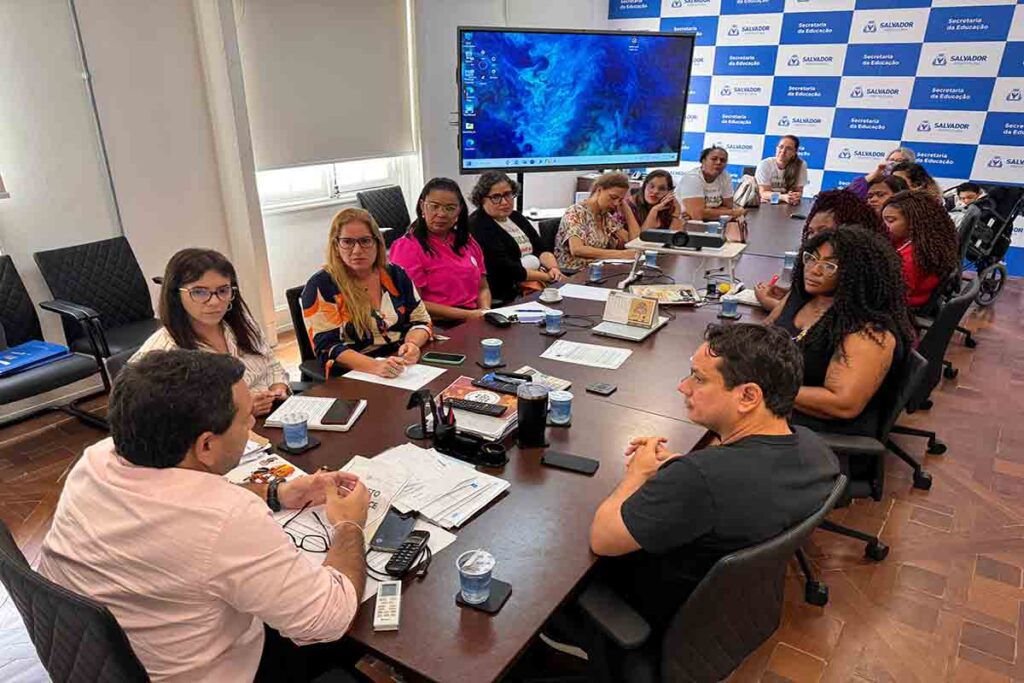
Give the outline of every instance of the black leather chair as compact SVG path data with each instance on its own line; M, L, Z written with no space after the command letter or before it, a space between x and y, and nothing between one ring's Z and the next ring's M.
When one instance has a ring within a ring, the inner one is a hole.
M75 353L53 362L0 378L0 405L5 405L53 390L93 376L99 373L103 382L103 390L94 395L109 390L110 386L97 346L94 342L87 353ZM19 345L32 340L42 340L43 336L35 308L10 256L0 256L0 348ZM64 405L49 406L33 411L17 419L26 419L48 410L61 410L99 429L108 430L108 425L105 420L78 407L78 403L92 396L85 396Z
M35 253L34 258L52 294L58 301L54 304L41 304L42 308L61 314L66 338L72 349L85 353L88 349L88 334L86 327L91 325L95 330L100 352L104 358L120 355L129 356L160 326L159 319L155 319L148 286L129 243L123 236L95 242Z
M719 559L690 596L679 608L659 642L651 642L651 629L644 619L604 584L596 581L586 588L577 600L577 604L595 627L595 642L588 649L588 680L603 681L703 683L723 680L752 652L771 636L780 623L787 563L844 493L847 483L845 475L840 475L827 499L815 513L791 529L758 545L735 552Z
M557 234L561 219L545 219L538 222L539 230L538 230L542 251L554 252Z
M0 521L0 577L24 621L27 630L43 665L54 682L72 681L79 683L130 683L148 681L148 675L135 654L124 632L108 609L96 602L59 586L33 571L18 548L7 527Z
M301 302L301 294L304 287L300 286L286 289L286 298L300 354L300 374L303 381L316 382L326 382L326 376L323 368L316 356L310 339L306 331Z
M404 235L411 221L401 186L388 186L386 187L359 192L356 195L360 206L371 214L381 228L391 228L384 233L385 242L389 248L393 241Z
M948 346L957 327L976 297L981 285L980 280L973 279L968 281L964 289L953 298L941 304L935 317L929 322L917 346L917 352L923 356L928 364L927 371L918 389L911 398L906 408L907 412L930 409L933 405L929 395L939 383L944 375L951 380L959 374L944 358ZM934 455L944 454L947 449L946 445L938 440L935 432L897 425L893 425L891 433L918 436L928 439L927 452Z

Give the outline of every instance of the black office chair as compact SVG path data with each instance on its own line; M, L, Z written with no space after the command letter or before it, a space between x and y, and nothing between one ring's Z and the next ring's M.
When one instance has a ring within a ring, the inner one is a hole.
M109 390L110 386L97 346L94 342L87 353L77 353L43 365L0 378L0 405L5 405L50 391L99 374L103 382L103 389L91 395L79 398L64 405L42 407L19 417L17 422L50 410L61 410L90 425L105 430L109 429L106 420L79 407L80 402ZM36 311L11 257L3 254L0 258L0 349L19 345L32 340L44 340Z
M288 288L285 293L300 355L300 374L303 381L316 382L326 382L326 375L322 366L317 358L305 327L301 301L301 294L304 288L303 286Z
M360 206L371 214L381 228L391 228L383 234L388 248L393 241L404 235L411 221L401 186L388 186L386 187L359 192L356 195Z
M0 577L20 614L41 661L52 680L59 683L63 681L109 683L149 681L149 677L134 652L124 632L110 611L101 604L61 587L33 571L17 546L8 528L0 521Z
M539 231L538 229L542 252L554 252L556 242L557 234L561 219L545 219L538 222Z
M850 497L871 497L877 501L881 500L884 481L884 454L890 451L909 465L913 471L913 484L915 488L926 490L931 489L931 477L915 459L898 446L889 438L897 419L904 411L924 381L928 368L928 361L915 350L910 350L897 372L896 391L884 397L885 401L878 433L874 437L821 432L817 432L839 457L845 473L849 474L848 462L850 458L871 459L874 464L872 477L867 480L852 479L850 483Z
M39 304L43 308L60 314L69 346L78 352L88 352L88 326L93 326L101 355L105 358L118 355L130 356L162 324L154 315L148 286L129 243L123 236L95 242L35 253L34 258L52 294L59 301Z
M933 406L929 395L939 383L944 375L951 379L956 377L958 373L944 358L946 351L958 324L973 302L981 286L980 280L973 278L957 296L941 305L936 316L928 325L917 346L917 352L923 356L928 364L927 371L920 385L908 403L906 410L909 414L920 409L928 410ZM937 439L936 433L932 431L895 425L891 429L892 433L928 438L927 453L935 455L945 454L947 446Z
M603 681L703 683L723 680L751 653L770 637L780 624L787 562L825 517L846 490L846 476L840 475L827 499L815 513L787 531L755 546L737 551L719 559L693 592L679 608L659 642L650 642L652 630L645 620L603 583L595 582L584 590L576 602L595 628L596 643L588 649L588 680Z

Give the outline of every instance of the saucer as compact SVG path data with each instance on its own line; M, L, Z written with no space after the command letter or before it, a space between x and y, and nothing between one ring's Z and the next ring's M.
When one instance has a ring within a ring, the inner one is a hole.
M539 296L538 301L545 303L557 303L561 302L564 298L563 296L559 296L556 298L544 298L543 296Z

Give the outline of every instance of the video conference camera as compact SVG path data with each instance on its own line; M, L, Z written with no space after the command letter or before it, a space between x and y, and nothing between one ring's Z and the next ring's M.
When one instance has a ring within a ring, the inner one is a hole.
M725 244L725 240L721 235L697 232L674 231L667 229L650 229L641 231L640 236L641 241L659 244L671 248L688 249L699 251L704 248L713 249L721 248Z

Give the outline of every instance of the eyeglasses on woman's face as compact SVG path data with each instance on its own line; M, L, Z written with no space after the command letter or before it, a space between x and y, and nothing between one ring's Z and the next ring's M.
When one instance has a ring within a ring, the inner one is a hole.
M341 250L346 252L351 251L358 245L362 250L368 250L375 245L376 242L373 237L366 236L358 238L341 237L336 240Z
M455 204L442 204L428 200L424 200L424 208L429 212L433 214L456 215L459 211L461 205Z
M502 202L512 202L518 197L517 193L510 191L502 193L498 193L486 195L485 199L495 204L498 204Z
M830 277L835 275L838 270L839 266L836 262L820 258L814 254L809 252L804 252L802 258L805 269L810 270L820 266L821 270L825 275Z
M237 294L237 287L233 285L224 285L213 289L205 287L182 287L178 289L183 292L187 292L191 300L197 303L204 304L210 302L213 297L217 297L218 300L228 302L233 301Z

